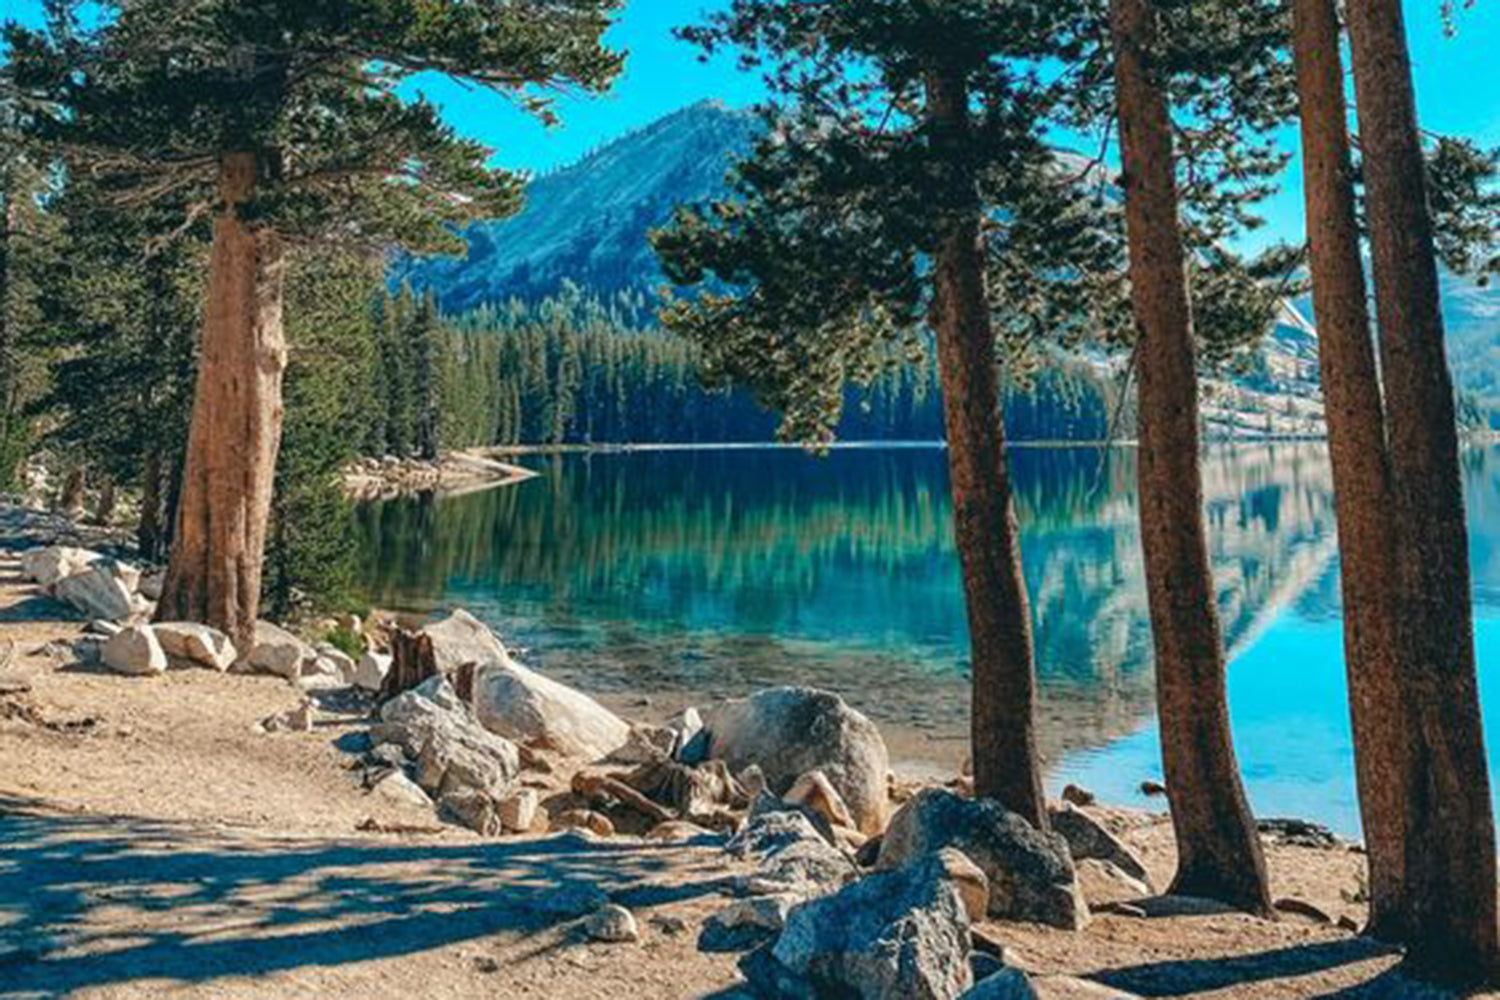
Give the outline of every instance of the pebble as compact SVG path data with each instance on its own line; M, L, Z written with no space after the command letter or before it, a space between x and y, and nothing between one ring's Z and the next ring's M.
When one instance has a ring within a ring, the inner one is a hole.
M585 921L584 930L591 940L606 943L625 943L639 940L639 929L635 919L629 910L616 904L609 904L592 913Z

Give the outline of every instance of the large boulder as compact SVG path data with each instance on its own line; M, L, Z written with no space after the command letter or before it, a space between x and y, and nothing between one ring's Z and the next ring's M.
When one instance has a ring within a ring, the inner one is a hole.
M237 653L229 637L218 630L204 624L188 622L155 623L151 628L167 655L218 671L227 671L237 658Z
M929 854L902 868L871 875L849 885L834 895L812 900L792 909L775 944L746 960L741 966L753 988L771 996L846 997L868 1000L954 1000L973 985L969 961L970 923L961 898L940 858Z
M393 660L391 656L368 650L362 656L356 668L353 678L354 686L367 691L378 692L383 688L386 676L390 671Z
M971 859L990 880L989 915L1003 919L1036 922L1070 930L1079 929L1088 923L1088 913L1066 841L1059 834L1040 832L1020 816L987 799L966 799L943 789L926 789L911 798L893 817L882 841L877 869L893 870L944 847L956 848Z
M271 623L258 620L254 632L254 644L245 660L253 670L294 680L302 675L304 664L317 661L317 654L313 648L293 634Z
M165 673L168 666L166 655L152 629L146 626L134 626L123 629L106 640L101 650L101 660L105 666L116 673L133 676L151 676Z
M784 796L803 775L815 770L822 772L846 804L859 831L871 836L883 830L888 814L889 755L877 726L834 694L809 688L779 687L758 692L749 698L725 702L710 710L703 723L709 734L709 757L724 760L735 773L751 765L759 765L772 792Z
M445 678L436 677L388 702L381 710L382 723L370 733L374 743L397 743L417 759L416 782L436 799L476 792L497 802L510 791L520 772L519 750L513 743L482 728L468 707L461 702Z
M510 658L502 643L484 624L467 611L458 609L441 621L427 625L420 632L432 640L438 672L444 676L451 676L462 666L473 663L476 667L492 664L509 664Z
M477 716L486 729L501 736L521 742L540 741L561 752L587 760L600 760L624 746L631 739L630 725L588 696L507 659L493 660L480 667L474 683L474 705Z
M121 564L101 559L89 564L86 568L60 580L53 589L54 595L89 618L110 621L126 621L139 610L130 576Z
M93 563L104 558L101 554L89 550L67 546L49 546L25 551L21 557L21 569L24 576L32 580L45 589L53 587L62 580L86 569Z

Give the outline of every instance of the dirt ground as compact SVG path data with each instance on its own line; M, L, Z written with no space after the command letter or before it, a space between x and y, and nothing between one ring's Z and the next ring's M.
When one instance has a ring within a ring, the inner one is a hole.
M579 837L484 839L457 830L401 836L357 831L367 819L389 826L433 827L432 814L370 797L349 766L357 718L327 720L314 733L266 735L255 723L300 702L301 694L282 680L181 669L151 680L118 677L74 664L55 643L79 634L63 608L19 580L14 556L0 551L0 650L12 650L4 675L28 682L30 691L0 695L0 998L287 1000L298 998L673 998L741 996L733 956L699 953L694 944L701 922L724 903L727 880L738 871L714 842L674 846ZM1131 899L1124 913L1099 913L1085 932L1065 933L1027 925L986 924L984 931L1004 942L1011 962L1034 972L1044 997L1313 998L1447 997L1401 978L1397 955L1335 926L1295 915L1273 922L1152 899L1091 871L1084 884L1093 905ZM1344 846L1329 849L1267 844L1275 892L1357 922L1362 855ZM1105 810L1101 813L1141 853L1159 887L1167 882L1173 863L1170 826L1161 816ZM574 917L605 895L635 912L643 935L636 944L602 945L582 940Z

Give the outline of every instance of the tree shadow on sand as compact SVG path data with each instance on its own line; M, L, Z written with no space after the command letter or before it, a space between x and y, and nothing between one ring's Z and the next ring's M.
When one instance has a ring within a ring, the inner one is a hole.
M681 845L610 844L572 835L522 842L441 843L275 838L200 827L94 815L58 815L25 800L0 797L0 998L33 998L143 979L191 983L232 976L258 976L296 968L336 966L411 954L502 933L533 935L590 911L606 896L628 907L653 906L721 891L726 881L707 860L683 871Z

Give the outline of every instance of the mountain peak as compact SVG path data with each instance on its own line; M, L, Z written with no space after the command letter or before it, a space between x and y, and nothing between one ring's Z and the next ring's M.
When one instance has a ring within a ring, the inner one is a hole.
M512 298L535 299L557 292L565 280L604 294L622 291L650 292L664 279L647 241L647 231L666 222L675 206L721 196L727 191L726 176L734 157L749 150L760 127L753 112L728 107L718 100L703 100L680 109L593 150L581 160L539 178L528 187L525 208L514 218L473 225L468 231L468 258L429 258L407 262L404 275L416 287L435 287L446 310L459 311Z

